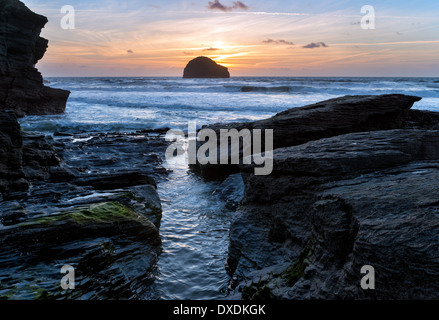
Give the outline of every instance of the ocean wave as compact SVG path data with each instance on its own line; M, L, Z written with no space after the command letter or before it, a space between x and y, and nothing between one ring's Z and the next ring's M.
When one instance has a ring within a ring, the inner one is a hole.
M303 94L322 93L343 95L347 94L371 94L401 92L412 92L414 88L427 96L437 96L437 88L438 78L300 78L241 78L219 79L194 79L168 78L141 78L48 78L58 86L72 91L71 99L76 94L82 93L91 97L112 92L127 93L132 96L169 93L186 93L190 94L205 93L225 93L230 94L239 93L280 94Z
M414 106L427 110L439 110L439 93L438 88L439 78L283 78L251 78L205 79L155 78L48 78L56 87L72 90L65 114L57 116L41 116L37 118L27 117L22 121L23 128L28 131L80 133L85 132L132 131L168 127L177 129L187 127L187 121L196 121L201 124L234 121L245 119L252 120L267 118L281 111L345 95L383 94L396 93L420 96L424 98Z
M246 86L242 86L244 87L241 87L241 92L290 92L290 87L288 86L268 87L247 86Z

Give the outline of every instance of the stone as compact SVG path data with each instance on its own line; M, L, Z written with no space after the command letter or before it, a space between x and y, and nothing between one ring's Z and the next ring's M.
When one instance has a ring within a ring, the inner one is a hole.
M231 78L228 70L226 67L219 65L214 61L209 58L205 57L197 57L189 62L185 68L183 78Z
M385 95L347 96L332 99L302 107L294 108L281 112L271 118L263 120L247 123L217 124L204 127L218 132L222 129L235 129L239 130L246 129L252 130L257 129L265 130L272 129L274 134L273 141L275 149L285 147L299 145L311 141L343 134L353 132L371 131L401 128L409 122L405 117L415 102L422 99L418 97L396 94L389 94ZM240 172L237 165L208 164L204 165L198 163L190 167L208 180L223 179L233 173ZM418 112L418 123L422 120ZM415 116L412 122L417 120Z
M0 230L0 238L2 242L2 268L0 275L2 282L0 293L1 298L54 299L135 299L147 294L153 278L153 266L160 252L161 241L157 227L140 212L133 208L131 198L121 194L121 196L108 201L76 206L71 209L60 209L56 212L39 216L35 214L21 222ZM72 265L75 269L75 290L64 291L60 289L60 270L63 265ZM38 280L33 279L33 284L28 284L30 272L38 273ZM7 270L17 271L6 275Z
M0 111L0 192L5 196L10 192L27 190L28 186L22 166L23 150L23 141L20 126L14 113L12 112L8 112Z
M0 202L0 241L2 245L0 252L0 299L55 299L98 300L133 299L146 300L155 298L154 281L157 275L156 264L161 251L159 229L162 212L160 198L157 192L155 179L163 179L165 174L162 170L160 154L164 154L168 144L163 138L164 132L108 133L50 137L20 132L18 125L14 130L23 141L21 145L23 174L32 186L25 194L14 192ZM59 272L64 264L75 267L75 290L63 291L60 287L60 281L63 275ZM9 120L17 125L15 114L8 111Z
M398 129L394 130L353 133L312 141L301 145L276 149L274 153L274 170L271 176L257 176L253 174L252 165L241 166L245 189L240 209L236 213L231 224L229 255L227 263L228 271L234 280L232 286L237 286L231 295L257 299L261 294L272 299L433 299L438 297L439 225L437 184L439 171L439 130ZM359 284L363 276L360 272L362 265L371 265L375 268L380 289L364 291ZM276 275L270 273L274 266L284 266L290 264ZM259 278L252 277L252 272L257 270Z
M54 89L44 85L42 76L39 71L35 68L35 64L43 57L48 45L48 40L39 37L41 30L48 21L46 17L34 13L18 0L2 0L0 4L0 110L13 110L17 116L21 117L25 115L43 115L64 113L67 100L70 92L66 90Z

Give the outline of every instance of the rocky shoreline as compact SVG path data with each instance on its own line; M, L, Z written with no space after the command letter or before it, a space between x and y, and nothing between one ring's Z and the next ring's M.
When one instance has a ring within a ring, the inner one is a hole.
M274 128L274 171L268 176L254 175L254 165L236 165L244 180L245 190L241 204L232 221L227 269L231 278L231 298L248 299L438 299L439 285L439 213L437 188L439 161L439 114L409 109L420 98L400 95L379 96L347 96L285 111L269 119L246 124L220 124L206 127L217 131L223 128ZM379 290L363 290L359 284L363 276L360 271L364 265L374 266ZM225 176L235 171L221 165L209 165L196 170L209 178Z
M438 293L439 230L437 182L439 174L439 114L410 109L412 102L420 98L393 94L394 113L388 103L390 97L374 96L343 97L329 101L331 108L346 108L346 100L352 111L347 119L359 118L355 108L367 109L367 104L375 105L364 119L372 119L370 127L359 132L346 133L275 148L273 174L266 176L255 176L253 165L239 165L238 169L244 181L244 195L231 221L230 242L226 268L231 278L229 299L434 299ZM4 298L53 299L154 299L153 287L157 261L161 250L160 232L161 205L155 182L166 178L167 171L162 165L162 158L168 145L164 138L167 129L124 133L69 134L57 133L51 137L22 132L13 112L0 112L0 149L3 155L1 163L0 237L3 244L0 257L2 263L0 296ZM59 290L59 270L66 262L78 269L77 288L71 292ZM380 290L364 290L359 286L362 275L359 270L365 265L372 265L375 269ZM281 115L298 112L310 128L317 132L312 116L306 117L306 110L315 114L321 108L327 110L326 101L309 107L288 110ZM279 131L297 130L287 119ZM381 120L377 115L381 104L386 111ZM389 128L383 131L384 118L389 120ZM41 280L37 285L32 274L38 273ZM337 127L349 127L338 118ZM214 170L221 171L223 166L214 166ZM325 124L319 120L320 129ZM228 196L234 198L234 191Z
M25 133L15 132L22 140L21 145L17 143L11 160L21 159L21 166L6 169L10 177L19 178L19 183L15 180L2 184L2 200L0 204L0 237L2 244L0 259L2 266L0 273L0 297L10 299L154 299L151 287L154 281L156 263L161 251L161 243L159 231L161 216L161 205L155 182L166 178L167 171L162 165L161 157L167 146L162 134L153 130L134 133L117 133L47 137ZM72 265L77 275L75 290L64 291L59 288L60 270L63 265ZM4 127L19 127L16 121ZM2 144L1 151L6 149Z
M272 129L274 133L273 173L266 176L256 176L253 165L193 165L192 169L208 180L225 179L218 191L226 205L236 211L231 222L229 247L226 268L231 280L228 295L229 299L438 299L439 293L439 113L410 109L421 97L392 94L390 95L346 96L284 111L269 119L247 123L221 124L206 126L216 132L222 129ZM22 130L16 118L24 115L63 113L69 92L45 87L41 75L33 66L44 54L48 43L39 34L47 19L32 12L17 0L5 0L0 7L0 144L0 299L157 299L153 289L161 249L160 225L162 209L156 183L167 179L168 172L162 162L169 143L164 138L167 128L126 133L118 132L74 134L55 132L52 137ZM61 267L72 265L76 270L75 290L65 291L60 288ZM375 267L377 291L361 289L362 267L366 265ZM18 29L23 28L22 38L13 36ZM243 198L238 197L244 187Z

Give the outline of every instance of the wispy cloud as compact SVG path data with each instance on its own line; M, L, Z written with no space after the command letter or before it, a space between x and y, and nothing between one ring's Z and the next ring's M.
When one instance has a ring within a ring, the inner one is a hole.
M377 42L349 43L341 43L331 44L331 46L344 46L348 45L363 46L378 46L399 45L408 45L429 44L439 44L439 40L418 40L420 41L414 40L416 41L405 41L385 42Z
M214 0L213 2L211 1L209 1L207 8L211 10L219 10L225 12L229 12L235 10L235 9L240 10L248 10L249 8L247 5L240 1L235 1L232 6L228 6L223 4L218 0Z
M262 42L266 44L273 44L290 45L294 45L294 43L289 41L284 40L280 39L282 40L274 40L270 38L267 39L263 41Z
M323 42L319 42L315 43L313 42L307 45L303 46L303 48L310 49L312 49L322 47L328 47L328 45Z

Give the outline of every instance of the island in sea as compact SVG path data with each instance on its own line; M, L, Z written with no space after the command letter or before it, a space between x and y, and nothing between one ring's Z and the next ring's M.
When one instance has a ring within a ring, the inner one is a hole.
M183 78L230 78L230 74L227 68L223 66L218 64L214 61L208 57L200 56L190 61L187 65L184 70Z

